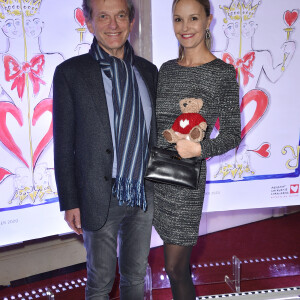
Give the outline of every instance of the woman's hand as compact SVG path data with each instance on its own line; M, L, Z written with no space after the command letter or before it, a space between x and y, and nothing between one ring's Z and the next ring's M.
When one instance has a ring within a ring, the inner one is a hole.
M198 143L193 142L189 140L184 139L177 141L177 142L175 147L179 155L183 158L188 158L197 157L201 155L201 145Z

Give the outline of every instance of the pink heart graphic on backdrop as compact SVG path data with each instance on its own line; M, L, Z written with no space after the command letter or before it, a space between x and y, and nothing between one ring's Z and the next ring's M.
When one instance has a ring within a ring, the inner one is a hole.
M285 11L284 16L284 20L286 24L290 27L295 23L298 17L298 11L294 9L295 10L289 11L290 10Z
M248 151L252 151L256 153L262 157L267 158L271 155L270 151L271 145L268 143L263 143L261 146L254 150L250 150Z
M267 108L268 104L268 97L263 91L255 89L256 90L251 90L243 97L240 108L241 115L245 108L251 101L255 101L256 102L256 106L255 111L253 115L246 125L244 127L241 132L241 138L243 139L248 132L252 129L254 125L258 122L265 112Z
M52 109L53 99L49 98L45 99L39 103L37 105L34 109L33 117L32 121L32 125L35 126L40 117L46 112L50 112L52 115ZM35 166L38 159L41 154L50 141L52 140L53 136L53 118L51 118L51 122L49 128L47 132L42 139L34 152L33 159L33 166Z
M6 123L7 113L10 113L16 120L20 126L21 128L23 125L23 119L21 110L18 108L13 104L9 102L0 102L0 140L8 150L18 157L27 167L29 167L28 163L26 161L23 156L21 149L18 147L13 138L8 128Z
M9 176L13 174L9 171L3 168L0 168L0 183L3 183L1 182Z
M78 23L83 27L85 24L85 19L82 9L78 8L75 11L75 18Z

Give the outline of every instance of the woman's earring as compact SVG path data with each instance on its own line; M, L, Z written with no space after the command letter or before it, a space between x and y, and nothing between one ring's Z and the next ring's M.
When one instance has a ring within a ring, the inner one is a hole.
M206 29L205 37L206 39L210 39L211 37L210 30L208 29Z

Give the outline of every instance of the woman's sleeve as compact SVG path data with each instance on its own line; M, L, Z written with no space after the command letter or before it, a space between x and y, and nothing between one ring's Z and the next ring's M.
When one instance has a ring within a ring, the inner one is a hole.
M235 70L231 65L230 68L225 74L221 80L221 92L219 100L219 104L215 103L220 107L216 110L219 111L219 118L220 126L219 133L217 137L213 139L207 138L200 142L201 148L201 158L203 159L223 154L232 149L238 146L241 140L241 123L240 118L239 95L239 88L238 84L236 80L236 74Z

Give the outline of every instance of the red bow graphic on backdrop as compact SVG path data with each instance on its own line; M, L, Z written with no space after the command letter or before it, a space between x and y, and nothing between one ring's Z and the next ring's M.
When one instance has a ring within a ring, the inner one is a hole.
M43 73L44 63L45 65L45 60L44 55L37 55L32 58L30 62L26 62L21 65L18 63L16 59L9 55L4 56L5 77L6 81L14 80L12 85L11 90L15 89L17 86L18 95L21 99L23 96L25 85L25 74L27 73L33 85L33 91L34 95L38 94L40 88L40 84L46 84L40 77Z
M255 52L249 52L242 58L238 59L235 61L233 57L228 53L224 53L222 59L225 62L231 64L235 67L237 73L236 76L238 76L238 69L240 69L243 75L243 85L245 86L248 84L249 80L249 76L253 78L255 76L249 71L252 69L255 58Z

